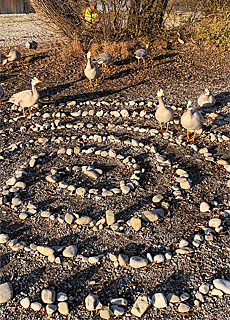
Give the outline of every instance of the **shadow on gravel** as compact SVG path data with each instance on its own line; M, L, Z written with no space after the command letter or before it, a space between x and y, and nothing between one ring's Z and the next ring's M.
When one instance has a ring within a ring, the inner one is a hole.
M84 102L90 100L92 100L100 98L104 98L111 95L116 94L131 88L134 88L147 82L143 80L144 81L139 82L135 84L126 86L118 89L104 90L99 90L95 92L87 92L71 96L66 96L61 98L56 101L57 104L62 102L64 101L68 101L75 100L80 102ZM79 81L84 79L86 78L81 78L83 79L77 80Z

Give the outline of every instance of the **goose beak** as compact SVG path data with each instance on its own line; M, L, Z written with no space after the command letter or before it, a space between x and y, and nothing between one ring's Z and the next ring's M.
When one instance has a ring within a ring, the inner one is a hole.
M38 83L43 82L40 80L38 80Z

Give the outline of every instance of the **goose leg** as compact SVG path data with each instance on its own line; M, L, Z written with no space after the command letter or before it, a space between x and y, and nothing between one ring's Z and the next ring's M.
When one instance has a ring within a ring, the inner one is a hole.
M94 86L98 86L98 79L96 79L96 82Z
M190 139L188 140L194 142L195 141L196 131L194 131L194 134L192 139Z
M161 129L160 128L159 132L164 132L163 128L162 127L162 123L160 121L160 125Z
M25 112L24 107L23 108L22 106L23 116L26 116Z
M143 61L144 65L146 65L146 60L144 58Z
M189 135L189 129L187 129L187 137L184 137L185 140L190 140Z
M167 123L167 127L165 131L165 132L169 132L168 128L169 126L169 122Z
M31 111L31 107L28 107L29 111L29 115L32 116L33 114Z
M89 87L93 87L92 80L90 78L90 83Z
M0 106L2 102L1 103L1 98L0 101Z

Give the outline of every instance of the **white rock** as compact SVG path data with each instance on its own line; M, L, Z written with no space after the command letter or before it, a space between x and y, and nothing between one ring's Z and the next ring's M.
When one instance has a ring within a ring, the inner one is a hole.
M58 305L58 309L59 313L64 314L62 315L66 315L70 312L69 311L68 303L65 301L61 302L59 302Z
M122 308L115 304L114 305L110 305L112 306L110 307L113 312L113 314L117 317L118 317L124 314L125 312L126 311Z
M27 297L23 298L20 302L20 303L25 309L29 308L30 304L30 300L29 297Z
M145 295L142 295L138 297L133 306L131 310L131 312L134 316L141 317L147 310L151 305L151 301L150 297L149 297Z
M121 267L125 266L129 259L128 255L120 254L119 253L118 260L118 261Z
M210 286L208 283L204 283L199 287L199 291L203 294L207 294L209 292Z
M119 305L126 306L127 306L128 302L125 298L115 298L111 299L110 303L116 305L121 306Z
M220 290L227 294L230 294L230 281L223 279L217 279L213 280L213 285L214 285L216 289Z
M170 252L166 252L165 255L166 260L171 260L172 258L172 253Z
M112 317L112 311L108 308L110 307L103 307L105 308L101 309L99 313L101 318L104 319L110 319L111 315Z
M154 211L144 211L142 214L142 219L147 222L149 221L152 222L159 220L159 218L158 214Z
M200 212L206 212L210 210L210 207L208 203L204 202L203 201L200 205Z
M195 298L201 302L204 303L204 301L205 301L203 296L201 292L197 292L195 295Z
M68 299L68 297L66 293L62 292L58 292L57 295L57 301L60 302L67 301Z
M30 306L32 310L37 311L38 311L42 308L42 304L38 302L32 302Z
M37 248L37 252L38 251L42 254L46 256L48 256L54 253L54 249L46 246L37 246L36 250Z
M222 297L223 296L223 292L220 290L214 288L210 293L212 295Z
M182 301L185 301L189 299L190 297L191 296L187 293L183 293L180 297L181 302Z
M4 244L5 243L9 240L9 236L6 234L0 234L0 243Z
M141 221L141 219L133 217L130 219L130 223L133 228L135 231L139 231L140 230L142 226Z
M94 311L102 308L102 304L100 303L99 298L97 295L93 294L89 294L85 299L86 310L87 309L89 311Z
M189 245L189 242L187 240L183 239L179 242L179 248L185 247Z
M41 293L41 298L43 302L47 304L51 304L54 303L56 296L56 292L54 290L50 289L43 289Z
M157 254L159 255L155 255L154 258L154 262L159 263L163 263L165 259L165 256L161 254Z
M179 307L178 308L178 312L182 313L186 313L190 311L190 307L186 304L184 303L180 303Z
M155 204L156 203L160 202L163 198L163 195L162 194L158 194L156 195L152 198L152 200Z
M138 256L134 256L130 258L130 266L134 268L140 268L144 267L148 265L148 260L144 258Z
M217 218L212 218L214 219L209 220L209 227L213 227L216 228L220 227L222 222L221 219Z
M169 293L167 296L167 300L171 303L180 303L180 299L179 296L175 295L177 294Z
M167 300L164 295L163 293L155 293L152 297L152 303L155 308L166 308L167 306Z
M47 314L50 315L54 313L57 309L58 308L57 305L49 304L47 304L46 307Z
M73 258L77 253L77 247L75 245L71 245L69 246L63 251L63 255L64 257L68 257Z
M11 298L12 300L13 294L13 290L11 284L8 282L4 282L6 283L0 284L0 303L4 303L10 300Z

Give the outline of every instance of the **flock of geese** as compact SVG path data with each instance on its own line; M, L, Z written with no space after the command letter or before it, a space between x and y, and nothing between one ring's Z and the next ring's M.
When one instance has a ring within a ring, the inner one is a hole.
M198 109L194 107L192 101L189 101L187 105L187 110L181 117L181 124L187 131L187 135L184 139L191 141L195 141L196 131L202 128L204 119ZM35 86L41 81L34 77L31 82L32 89L23 91L16 93L10 97L9 102L21 107L23 111L23 115L26 116L25 112L25 108L29 108L29 115L32 116L31 107L39 100L39 94ZM160 125L160 132L169 132L169 122L174 118L174 113L171 107L165 106L163 98L164 94L163 90L161 89L157 91L157 95L159 102L155 113L155 117L158 121ZM90 50L87 54L87 64L84 71L86 76L90 82L89 87L93 87L93 81L95 81L94 87L98 85L98 78L100 77L101 73L100 69L91 63L91 54ZM213 107L216 102L214 95L207 89L198 97L198 107ZM108 72L108 66L112 60L112 56L108 53L102 53L95 58L94 62L101 64L104 71ZM7 57L0 53L0 59L3 60L3 65L8 62L17 61L21 58L21 54L15 50L11 50ZM141 59L145 62L149 45L146 45L146 49L138 49L134 54L138 61ZM34 41L30 43L27 43L26 48L36 50L37 48L37 43ZM0 105L4 92L3 88L0 84ZM193 138L190 138L189 131L193 131L194 133ZM166 124L166 130L162 129L162 124Z

